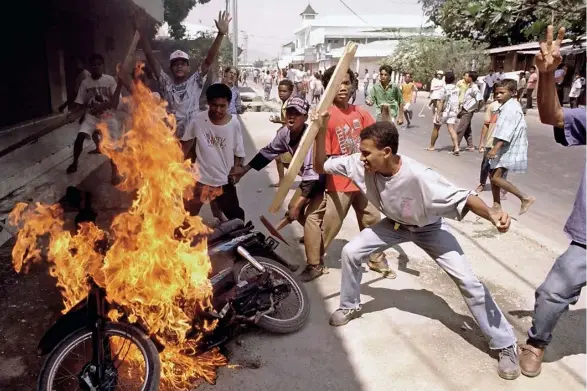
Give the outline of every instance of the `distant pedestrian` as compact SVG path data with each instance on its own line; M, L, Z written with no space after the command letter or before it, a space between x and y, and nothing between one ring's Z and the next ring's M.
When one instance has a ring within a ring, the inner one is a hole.
M411 122L413 115L412 107L414 103L415 105L418 90L414 82L410 73L405 73L403 82L401 88L404 104L404 116L406 120L407 124L407 128L411 128Z
M315 83L313 91L312 103L316 103L317 104L319 103L321 98L324 91L323 80L322 82L322 77L319 73L315 73Z
M233 115L242 114L244 111L242 104L242 100L240 95L240 91L236 81L238 78L238 70L232 66L228 66L224 71L223 83L229 87L231 91L231 98L229 102L228 112Z
M442 88L445 86L444 73L442 70L436 72L435 76L432 80L430 86L430 93L429 97L430 99L429 106L432 110L433 119L436 114L436 110L438 101L441 97Z
M555 79L557 95L559 100L560 105L563 106L564 104L564 80L566 76L566 74L568 70L568 66L565 64L560 64L555 72Z
M370 77L368 69L365 69L365 72L363 80L364 88L364 98L366 99L368 95L369 91L370 79Z
M460 148L461 140L465 138L467 145L467 151L473 152L475 149L473 142L473 136L471 123L475 112L479 110L483 102L481 93L477 84L478 73L475 71L470 71L465 74L464 79L468 86L465 92L459 114L460 120L456 131L457 135L457 142Z
M493 87L496 82L497 75L495 73L493 69L490 69L487 75L484 77L483 82L485 83L485 87L483 95L483 101L486 103L489 99L491 95L493 88Z
M487 155L491 168L491 181L494 205L495 208L501 209L501 203L500 188L518 197L521 202L520 215L526 213L535 200L535 198L524 193L503 177L506 172L523 173L527 171L527 154L528 150L527 125L520 104L513 97L516 91L516 82L507 78L497 84L495 95L497 101L501 104L495 129L493 146Z
M535 293L535 303L531 327L528 331L528 338L525 344L520 344L520 367L524 376L533 377L540 375L545 351L553 338L552 334L561 316L573 305L578 302L582 290L586 285L586 198L587 194L585 181L587 168L581 161L584 170L572 211L563 229L570 241L568 249L556 259L544 282L539 286ZM557 64L561 62L560 45L564 37L564 28L559 29L557 40L553 42L553 27L548 25L546 43L541 43L541 51L536 57L536 63L540 70L540 76L537 101L541 122L554 126L554 140L564 147L581 146L586 145L586 113L584 109L563 109L557 100L554 73ZM577 337L584 335L584 329L574 327L564 333L575 333ZM578 164L576 167L566 167L570 172L581 168ZM572 336L560 335L564 338Z
M265 99L266 101L270 100L271 91L273 86L273 79L269 70L267 70L264 76L262 81L264 89Z
M351 102L350 103L354 105L356 98L357 93L359 86L359 75L356 71L355 73L355 78L353 79L352 86L352 91L350 99Z
M536 67L531 65L530 70L530 75L527 82L526 91L526 108L528 109L532 109L533 107L533 98L534 90L536 89L538 81L538 74L536 71Z
M522 103L522 99L524 96L526 91L527 83L526 73L524 72L520 72L517 85L517 92L516 97L518 101L522 107L524 114L526 114L526 108Z
M275 116L270 117L270 122L280 125L280 128L286 125L286 109L290 99L293 97L294 85L289 79L282 79L278 86L278 96L282 104L279 118ZM279 179L278 183L270 185L272 187L278 187L283 179L285 174L285 168L288 168L292 158L291 152L284 152L275 159Z
M578 71L574 77L574 78L569 96L570 104L571 108L577 108L578 106L578 100L581 93L581 91L583 87L583 83L581 75Z
M459 103L458 99L459 91L455 84L455 77L453 71L447 71L445 78L446 84L436 91L436 95L434 111L433 128L431 135L430 144L426 150L431 151L435 151L435 144L437 140L441 126L446 123L453 145L453 147L450 153L455 156L459 156L460 152L457 140L457 135L454 127L456 123L459 110Z
M372 84L374 87L377 82L379 78L379 73L376 71L375 70L372 74Z

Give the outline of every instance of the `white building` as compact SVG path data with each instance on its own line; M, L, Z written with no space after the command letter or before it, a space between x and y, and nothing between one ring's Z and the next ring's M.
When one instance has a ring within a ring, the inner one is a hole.
M306 69L313 72L323 70L335 64L342 54L348 41L352 41L359 44L352 69L362 75L367 68L371 73L379 67L379 62L384 58L392 54L400 39L418 34L433 35L441 35L441 31L429 23L423 14L409 15L388 14L384 15L366 15L360 18L355 15L331 15L320 17L310 4L301 14L301 26L294 33L294 40L282 46L282 53L279 64L282 68L290 64L298 65L303 64Z

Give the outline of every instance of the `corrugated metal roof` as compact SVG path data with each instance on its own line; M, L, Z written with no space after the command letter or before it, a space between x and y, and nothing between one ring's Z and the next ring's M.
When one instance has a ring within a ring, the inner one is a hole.
M538 52L536 51L540 49L539 42L531 42L515 45L495 48L486 50L486 54L495 54L516 51L516 52L525 51L533 51ZM566 39L562 41L563 46L564 45L568 46L574 42L570 39ZM585 42L586 37L582 37L578 39ZM531 52L527 54L532 54Z

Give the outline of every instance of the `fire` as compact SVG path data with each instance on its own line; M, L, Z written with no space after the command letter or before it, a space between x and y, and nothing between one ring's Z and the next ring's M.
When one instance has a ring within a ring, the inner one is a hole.
M10 216L10 223L21 226L12 254L16 272L27 271L29 264L46 260L50 266L50 274L55 277L63 299L64 313L88 295L87 276L93 277L97 284L106 289L108 300L122 306L129 320L142 324L166 347L160 355L162 369L161 376L164 386L174 390L188 389L195 379L202 378L212 383L215 379L217 367L226 365L227 361L216 349L196 356L195 351L201 336L188 340L185 335L191 328L197 310L209 307L212 291L208 277L211 267L205 238L192 247L192 238L208 230L199 217L190 217L184 207L182 196L191 192L195 183L189 161L185 161L180 146L174 137L175 119L166 113L165 103L152 96L150 90L139 82L129 102L133 108L132 124L119 141L111 138L107 128L102 127L103 138L102 151L114 161L124 179L118 189L137 193L130 209L114 218L108 234L92 223L82 223L77 233L73 234L63 228L63 213L59 205L37 205L17 204ZM94 244L109 242L109 248L105 254ZM216 324L204 322L204 330L212 330ZM182 239L177 239L176 228L181 227ZM121 315L114 312L109 315L114 321ZM42 243L48 240L46 255Z

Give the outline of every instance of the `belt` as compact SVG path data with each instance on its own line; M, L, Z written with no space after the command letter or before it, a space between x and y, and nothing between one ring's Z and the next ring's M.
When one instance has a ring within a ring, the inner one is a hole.
M410 225L404 224L388 218L389 221L393 224L394 224L394 230L398 230L401 226L402 227L408 230L412 230L418 228L418 226L416 225Z
M575 245L580 247L584 249L587 249L587 248L586 244L580 243L576 241L572 241L571 244L571 245Z

